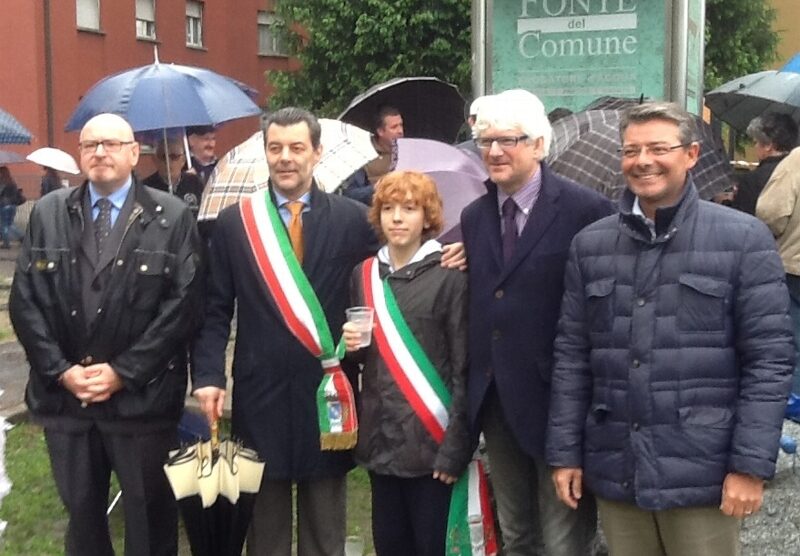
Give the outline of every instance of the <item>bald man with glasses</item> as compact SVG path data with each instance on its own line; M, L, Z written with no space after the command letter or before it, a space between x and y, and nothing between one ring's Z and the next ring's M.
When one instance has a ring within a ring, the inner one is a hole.
M177 555L177 505L162 468L169 450L177 444L176 431L185 396L188 370L180 362L185 344L197 324L201 286L200 245L191 211L175 197L143 186L131 174L139 159L139 146L128 123L117 115L101 114L86 122L79 140L80 167L88 179L81 187L55 191L36 202L18 260L9 301L11 321L31 365L25 400L35 420L43 426L56 486L69 515L65 541L65 555L113 556L106 514L111 471L116 475L123 491L126 555Z

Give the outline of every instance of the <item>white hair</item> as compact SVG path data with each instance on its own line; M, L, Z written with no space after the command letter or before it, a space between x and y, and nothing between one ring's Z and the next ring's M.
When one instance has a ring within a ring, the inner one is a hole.
M544 105L538 97L529 91L521 89L512 89L481 98L480 110L473 128L473 136L478 137L480 133L491 127L502 129L511 129L518 128L531 139L543 138L543 158L548 156L552 137L552 128L547 116Z

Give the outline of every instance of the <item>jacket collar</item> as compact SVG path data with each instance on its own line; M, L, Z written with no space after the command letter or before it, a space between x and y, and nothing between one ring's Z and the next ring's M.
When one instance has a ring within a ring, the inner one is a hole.
M142 210L142 221L147 223L163 211L163 208L156 202L143 184L133 174L133 179L132 186L134 198L134 206L139 206ZM85 196L88 195L88 179L82 185L74 189L68 197L67 202L68 208L79 213L82 211L82 203Z
M653 238L647 225L640 216L633 214L632 210L635 199L635 195L626 187L619 202L620 216L620 222L624 231L636 239L650 243L659 243L669 240L678 230L686 219L687 215L699 202L699 196L691 177L687 175L687 180L680 200L674 205L657 209L655 215L656 238Z

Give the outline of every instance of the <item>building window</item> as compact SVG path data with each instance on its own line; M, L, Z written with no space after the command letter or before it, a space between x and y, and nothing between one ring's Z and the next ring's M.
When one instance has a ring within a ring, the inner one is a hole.
M272 13L265 11L258 11L258 51L259 55L272 56L288 56L288 52L286 36L286 30L284 22L281 18Z
M100 0L76 0L76 24L79 29L100 30Z
M203 43L202 38L202 26L203 4L200 2L190 0L186 2L186 42L187 46L202 47Z
M137 38L156 40L155 15L155 0L136 0L136 34Z

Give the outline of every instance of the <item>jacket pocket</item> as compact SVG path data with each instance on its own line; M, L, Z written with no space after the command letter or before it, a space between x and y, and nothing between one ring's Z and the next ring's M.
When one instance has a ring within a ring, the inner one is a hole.
M733 411L725 407L702 406L678 408L678 413L681 424L684 425L726 429L730 427L733 416Z
M143 311L151 311L156 309L170 282L170 277L175 271L176 255L162 251L147 251L138 249L133 252L134 266L133 270L134 278L134 284L130 290L130 298L133 308Z
M727 282L719 279L701 275L687 273L679 277L680 288L677 315L677 326L680 331L702 332L707 331L724 331L725 321L727 296L731 288Z
M64 260L69 252L65 249L58 249L32 248L30 254L30 271L33 281L36 285L36 291L37 301L46 306L52 306L57 302L61 276L68 268Z
M615 278L609 278L590 282L585 286L586 312L587 323L590 331L597 332L605 332L611 329L613 318L613 295L615 284Z

